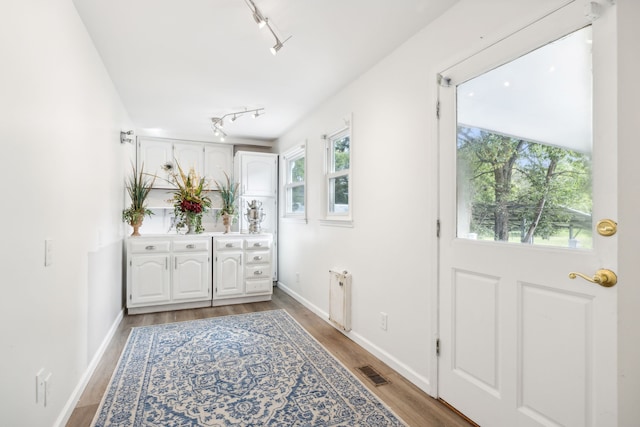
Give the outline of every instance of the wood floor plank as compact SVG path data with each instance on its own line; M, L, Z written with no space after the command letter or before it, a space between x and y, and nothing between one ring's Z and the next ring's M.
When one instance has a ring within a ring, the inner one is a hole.
M120 324L105 353L83 393L67 424L67 427L88 427L96 412L128 338L130 332L133 327L199 319L268 310L284 309L374 393L411 427L467 427L471 425L445 405L429 396L381 361L344 335L285 293L275 287L272 301L248 304L244 304L125 316ZM357 371L357 367L370 365L388 380L390 384L377 387L367 380Z

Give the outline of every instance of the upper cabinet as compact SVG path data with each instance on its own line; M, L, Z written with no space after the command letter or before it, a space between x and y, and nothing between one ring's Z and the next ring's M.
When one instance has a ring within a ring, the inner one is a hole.
M276 154L238 151L235 158L237 178L241 186L241 194L244 196L253 196L276 197L278 184L277 179L277 166L278 158Z
M153 187L162 188L169 188L168 175L163 169L164 164L173 162L173 148L172 144L162 140L145 139L139 138L138 143L137 162L139 171L142 166L145 172L157 176Z
M229 145L224 145L206 144L204 151L204 174L210 181L210 189L217 189L216 182L218 182L222 184L226 182L225 172L229 176L230 180L233 176L233 146Z
M137 167L144 165L145 172L157 175L154 188L172 188L168 174L163 167L167 164L173 165L177 162L186 174L192 166L198 174L207 178L211 189L216 190L215 181L223 181L225 171L231 178L233 171L233 145L211 143L183 141L148 137L138 137Z
M173 156L182 169L184 173L187 173L192 166L201 177L203 175L204 167L204 147L202 143L187 143L173 142Z

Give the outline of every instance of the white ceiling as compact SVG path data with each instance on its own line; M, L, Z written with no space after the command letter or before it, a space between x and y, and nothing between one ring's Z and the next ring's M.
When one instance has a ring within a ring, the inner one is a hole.
M453 5L458 0L255 0L256 5L269 20L280 38L292 37L275 57L269 51L275 40L266 28L258 29L244 0L73 0L94 42L139 134L214 141L210 119L235 111L264 107L267 114L257 119L244 117L225 127L231 143L234 137L273 141L325 99L352 81Z

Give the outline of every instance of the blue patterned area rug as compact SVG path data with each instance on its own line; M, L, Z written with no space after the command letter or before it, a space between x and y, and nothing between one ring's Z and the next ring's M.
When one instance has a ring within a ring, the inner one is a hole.
M92 425L99 426L155 427L160 426L270 426L277 427L300 426L406 426L403 422L309 334L285 310L277 310L136 328L132 331Z

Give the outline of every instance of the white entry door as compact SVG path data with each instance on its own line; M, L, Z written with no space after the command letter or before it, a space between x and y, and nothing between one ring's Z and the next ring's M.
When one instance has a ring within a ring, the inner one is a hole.
M583 2L575 2L442 73L440 92L440 243L438 396L482 426L616 426L616 286L605 287L592 280L609 280L616 269L616 235L602 236L615 230L615 223L599 223L599 219L616 219L616 163L614 38L615 6L603 9L600 17L592 22L586 21Z

